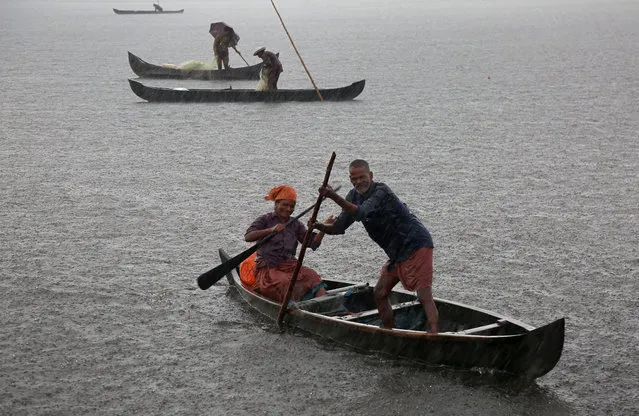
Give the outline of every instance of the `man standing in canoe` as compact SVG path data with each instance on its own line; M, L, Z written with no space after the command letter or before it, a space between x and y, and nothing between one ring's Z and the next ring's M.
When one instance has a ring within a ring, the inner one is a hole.
M330 235L344 234L345 230L356 221L362 222L368 234L388 255L389 260L382 268L379 279L374 289L374 294L383 326L387 328L394 328L394 316L388 297L395 285L400 281L406 290L415 291L425 311L430 333L438 333L438 311L432 295L433 255L433 243L430 233L420 221L384 182L373 182L373 175L366 161L358 159L351 162L349 167L350 181L354 187L347 195L345 199L340 196L329 186L319 188L319 193L327 198L331 199L342 208L342 212L332 224L310 223L310 227Z
M221 30L218 28L214 28L214 25L220 25L220 23L212 23L209 33L216 33L214 36L213 48L218 70L230 68L229 61L229 46L238 52L235 48L239 40L239 36L234 32L233 28L222 23L224 25Z
M269 90L277 90L277 83L280 75L283 70L282 65L278 57L278 54L268 51L263 47L254 52L254 56L261 58L263 62L260 74L260 81L256 89L260 91Z

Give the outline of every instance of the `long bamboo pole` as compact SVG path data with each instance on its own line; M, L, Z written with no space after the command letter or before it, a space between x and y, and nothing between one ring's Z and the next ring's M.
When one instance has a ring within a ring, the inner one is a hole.
M287 29L279 12L275 5L273 0L270 0L275 10L284 29L292 45L312 83L313 86L319 97L320 101L323 101L323 98L311 75L295 45L293 40Z

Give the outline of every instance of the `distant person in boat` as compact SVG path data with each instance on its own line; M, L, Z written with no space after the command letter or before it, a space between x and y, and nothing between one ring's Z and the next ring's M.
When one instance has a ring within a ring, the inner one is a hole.
M277 90L277 83L280 75L283 71L282 65L279 59L278 54L268 51L263 47L255 51L253 55L261 58L263 62L260 74L260 81L256 89L260 91L273 90Z
M296 253L298 243L303 241L307 228L301 221L297 220L285 227L296 207L296 192L292 187L281 185L270 190L268 194L264 199L274 201L274 211L260 216L250 225L245 234L245 242L256 242L273 232L277 233L272 238L258 249L254 268L255 290L262 295L277 302L282 302L286 297L288 286L297 264ZM325 286L317 272L303 265L299 272L292 291L291 300L298 301L325 295ZM320 246L324 233L315 233L309 246L314 251Z
M373 175L366 160L357 159L351 162L349 169L350 181L354 187L343 199L329 186L318 188L321 195L331 199L342 208L342 212L332 224L309 224L309 227L331 235L341 234L356 221L361 221L368 234L385 252L390 258L382 268L379 279L374 289L374 294L383 326L387 328L395 327L394 316L388 297L395 285L400 281L406 290L415 291L425 311L430 333L438 333L438 311L432 295L433 261L433 244L430 233L420 221L385 183L373 181Z
M230 69L229 60L229 47L234 49L240 36L237 36L232 28L228 26L224 28L224 33L214 37L213 48L218 70L225 69Z
M156 12L163 12L163 8L158 4L156 4L154 3L153 5L155 9Z

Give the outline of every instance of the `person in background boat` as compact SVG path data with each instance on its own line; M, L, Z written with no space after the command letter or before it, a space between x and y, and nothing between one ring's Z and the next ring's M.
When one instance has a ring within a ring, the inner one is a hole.
M279 59L278 54L268 51L263 47L255 51L253 55L259 57L263 62L260 74L260 81L257 86L256 90L260 91L273 90L277 90L277 83L280 75L283 71L283 67Z
M156 12L163 12L163 8L158 4L156 4L154 3L153 5L155 9Z
M307 231L307 227L297 220L285 227L296 207L296 192L292 187L281 185L270 190L265 199L274 201L274 211L260 216L247 228L245 235L245 242L255 242L273 232L277 233L272 238L257 250L254 273L255 277L255 290L264 296L277 302L282 302L287 294L288 286L297 264L296 253L298 242L302 242ZM308 299L326 294L325 286L317 272L307 266L301 266L292 292L291 299L297 301ZM314 251L320 246L324 233L314 233L309 246Z
M332 235L342 234L356 221L362 222L368 234L385 252L390 258L382 268L379 279L374 289L374 294L383 326L387 328L394 328L394 316L388 297L395 285L400 281L406 290L415 291L425 311L431 334L439 332L438 326L439 314L432 295L433 261L433 242L428 230L386 184L373 181L373 175L366 160L356 159L349 164L350 181L354 187L343 199L329 186L319 188L320 195L330 198L342 208L342 212L332 224L309 223L309 228Z
M239 39L232 28L228 26L224 28L224 33L219 35L214 38L213 47L215 57L217 64L218 70L223 69L230 69L229 60L229 47L234 49L237 44L237 39Z

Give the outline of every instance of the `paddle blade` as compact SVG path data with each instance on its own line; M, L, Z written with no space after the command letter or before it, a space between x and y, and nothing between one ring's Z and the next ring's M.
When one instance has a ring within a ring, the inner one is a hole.
M257 244L252 247L212 269L199 276L197 280L198 285L202 290L206 290L237 267L245 260L249 257L258 249L259 245Z

